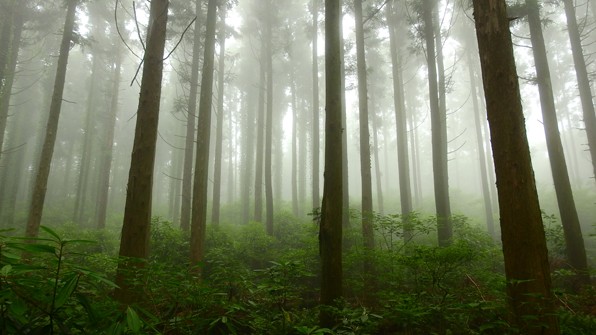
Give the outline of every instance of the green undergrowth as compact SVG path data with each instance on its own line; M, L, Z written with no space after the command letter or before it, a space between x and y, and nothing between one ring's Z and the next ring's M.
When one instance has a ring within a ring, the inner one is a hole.
M151 255L142 269L131 269L129 274L144 298L141 305L123 306L112 299L115 275L118 262L119 233L115 230L84 230L70 222L51 228L43 227L38 239L26 239L12 236L10 231L1 231L0 270L0 333L5 334L351 334L504 334L519 331L509 326L502 254L499 243L464 216L453 215L454 238L450 247L436 248L436 223L432 216L414 213L408 217L398 215L374 216L376 250L367 252L363 247L360 227L351 227L344 232L346 247L343 258L344 297L331 311L337 318L337 325L331 329L318 328L320 275L318 248L318 228L314 222L302 222L287 211L276 213L274 234L268 237L261 223L209 225L207 229L205 259L200 280L188 270L189 235L168 221L157 217L153 218L151 232ZM596 334L596 293L593 287L586 287L575 295L558 287L556 293L562 334ZM553 259L561 258L561 232L552 216L547 231ZM364 273L364 262L374 263L374 273ZM554 277L568 275L563 268Z

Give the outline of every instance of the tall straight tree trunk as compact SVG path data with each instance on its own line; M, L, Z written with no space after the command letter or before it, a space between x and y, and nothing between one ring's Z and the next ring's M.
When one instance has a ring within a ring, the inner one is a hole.
M85 204L86 206L87 189L89 182L89 171L91 167L92 152L92 146L95 135L94 124L95 126L95 119L94 115L96 91L96 80L99 70L99 61L97 52L93 52L92 71L90 77L90 84L89 93L87 99L83 142L81 148L79 171L77 182L77 188L75 198L75 203L73 221L82 224L84 220Z
M266 231L268 235L273 236L273 199L272 176L272 134L274 126L273 113L273 76L272 33L272 5L271 0L268 0L266 5L268 10L267 20L265 30L265 38L267 73L267 90L266 131L265 154L265 183L266 205Z
M11 40L13 28L13 21L15 13L15 0L7 0L0 4L0 9L2 10L2 14L0 14L0 45L4 46L0 50L0 90L4 89L3 88L5 77L7 73L7 66L10 61L11 48L5 47L11 44Z
M45 135L42 148L33 191L29 211L25 236L28 237L37 237L42 215L51 164L57 132L65 83L68 58L73 31L75 19L76 8L79 2L78 0L69 0L67 10L57 68Z
M321 206L319 191L319 153L320 149L319 138L319 103L318 52L317 44L318 38L318 26L319 0L312 0L312 4L311 11L313 24L312 37L312 57L313 61L312 66L313 88L313 101L312 106L313 110L312 127L312 165L312 191L313 209Z
M110 108L104 124L105 130L105 136L101 152L99 172L98 191L95 215L95 223L97 228L101 229L105 228L107 212L108 197L109 193L110 178L113 156L113 150L116 118L118 110L118 104L120 88L120 83L122 59L122 44L118 39L116 42L116 59L112 82L112 87Z
M265 120L265 97L266 93L265 89L266 67L264 56L265 44L265 37L262 37L261 50L259 88L259 103L257 119L257 135L255 177L255 198L254 221L258 222L262 222L262 215L263 171L264 144Z
M589 284L590 280L584 243L572 191L559 131L547 57L540 19L540 15L537 0L527 0L528 12L528 18L532 48L536 69L538 86L539 90L548 153L560 215L565 237L568 262L578 275L578 279L584 284Z
M219 225L220 217L221 185L222 165L223 126L224 102L225 56L225 17L226 13L223 4L220 8L220 16L218 40L220 48L219 50L218 89L217 120L215 146L213 189L212 215L211 222Z
M252 98L253 96L245 92L243 98L245 104L244 121L244 129L243 136L244 134L245 144L243 152L243 161L244 169L242 170L243 174L242 194L243 218L242 222L246 224L250 221L250 188L252 180L254 157L253 145L254 141L254 133L253 133L255 126L254 122L253 109Z
M235 201L235 185L234 174L236 170L235 157L235 147L237 144L237 139L234 127L234 123L231 110L228 114L228 161L228 180L227 187L228 203L231 203Z
M292 120L292 144L291 142L292 150L292 169L291 173L292 205L292 211L295 218L300 216L299 210L298 199L298 175L297 164L298 166L297 157L297 145L298 137L297 130L298 118L298 114L296 100L296 96L295 73L292 69L291 76L291 98Z
M568 30L578 85L583 114L583 119L587 136L589 149L593 170L593 174L596 179L596 115L591 92L589 79L583 52L579 30L575 12L574 2L571 0L563 0L567 21Z
M374 248L373 213L372 188L371 167L370 136L368 120L368 96L366 66L365 53L363 24L362 5L362 0L354 0L356 37L358 85L359 108L360 144L360 160L361 174L362 196L362 227L364 248L371 252ZM364 261L364 270L366 275L374 276L374 266L371 260Z
M342 230L343 194L342 167L343 163L342 154L342 99L341 84L342 78L340 44L340 30L341 8L339 0L325 0L325 58L326 92L325 159L324 186L319 237L319 246L321 258L321 305L328 306L336 306L336 301L342 297ZM320 318L320 327L333 328L337 323L333 314L327 309L323 309Z
M410 149L412 156L412 172L413 190L414 196L412 206L412 208L416 208L421 206L421 199L422 197L420 187L420 179L419 175L420 173L418 155L418 134L416 129L414 125L414 120L415 116L413 112L408 119L410 130ZM411 111L414 112L414 108L411 108Z
M497 180L498 195L500 207L501 227L508 299L511 312L511 325L529 335L560 334L552 296L549 263L545 237L528 145L513 51L505 0L473 0L474 15L482 69L483 80Z
M396 34L396 30L397 18L394 12L393 3L389 1L386 11L386 17L388 24L392 65L393 85L393 93L396 125L399 183L400 193L401 213L404 218L408 217L412 209L412 200L410 178L406 116L404 88L402 74L400 56L400 51ZM403 237L409 239L410 235L406 233Z
M348 132L347 123L346 98L345 93L346 89L345 84L345 72L344 49L343 26L342 22L343 20L343 12L341 12L341 8L343 7L343 1L339 0L340 10L340 47L341 73L341 99L342 121L342 174L343 210L342 215L343 227L347 229L350 227L349 200L349 183L348 164L347 133ZM348 243L343 243L344 250L348 248Z
M15 78L17 61L21 43L21 37L23 29L23 18L18 7L13 11L12 20L12 41L10 47L9 61L6 68L4 81L1 87L0 104L0 162L2 159L4 136L8 117L8 113L10 105L10 101L12 93L12 88Z
M435 60L436 55L435 50L435 41L434 37L435 29L435 24L433 18L433 13L435 4L435 0L424 0L424 29L427 57L431 119L433 173L436 211L438 228L438 243L440 247L449 245L453 236L450 219L451 213L448 186L447 159L446 158L446 141L444 136L445 128L445 120L440 107L439 91L437 77L437 70Z
M377 117L376 112L373 112L370 118L372 124L373 138L373 153L375 169L375 176L377 196L378 210L380 215L384 215L384 204L383 199L382 180L380 164L379 155L379 149ZM375 107L375 96L374 91L371 94L371 105Z
M200 95L196 159L193 192L192 218L191 229L190 254L189 258L191 267L195 266L198 262L202 262L204 257L204 244L206 234L208 175L211 121L211 113L213 86L214 60L215 48L215 36L217 12L217 0L209 0L207 16L203 68L201 82L201 93ZM194 273L200 273L201 268L193 268Z
M148 259L149 254L149 243L152 202L153 179L161 93L161 87L163 71L163 55L165 45L169 0L152 0L151 5L147 38L136 123L131 162L129 173L119 257ZM115 290L114 298L121 303L128 304L140 301L142 297L136 290L135 285L130 283L130 278L127 270L128 266L142 266L143 262L124 262L119 264L115 283L120 287Z
M480 110L478 100L477 86L472 57L472 50L470 49L467 53L467 57L469 74L474 114L476 139L480 173L481 179L483 196L487 226L487 230L490 235L491 236L496 239L497 237L495 233L494 224L493 213L491 201L486 162L486 157L484 149L484 139L482 135L482 128L480 118Z
M187 116L183 173L182 190L180 225L182 230L187 232L190 228L191 217L193 162L193 157L195 138L196 105L198 90L198 81L200 57L200 52L201 10L202 0L196 0L196 8L195 13L196 17L194 29L193 50L188 109Z

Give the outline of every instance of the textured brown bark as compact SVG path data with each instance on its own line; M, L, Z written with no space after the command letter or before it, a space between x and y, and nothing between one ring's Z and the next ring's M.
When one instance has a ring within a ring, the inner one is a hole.
M181 229L184 231L189 231L191 218L193 159L194 147L195 139L196 105L198 90L198 81L200 57L201 6L203 0L196 0L196 9L195 13L196 17L194 29L193 50L189 97L189 102L187 116L184 163L183 170L181 214L180 218L181 222Z
M559 334L559 328L552 299L550 273L545 237L527 139L511 39L505 0L474 0L474 15L481 62L483 79L495 166L501 219L501 228L507 285L511 315L510 324L519 329L521 334ZM535 315L536 319L527 317Z
M404 89L400 58L400 48L398 46L398 40L396 34L396 28L397 20L391 1L386 8L386 17L388 24L390 42L393 82L393 91L397 139L397 145L399 180L401 211L402 217L407 217L412 210L412 201L409 162L406 115ZM404 234L404 238L409 238L408 234Z
M219 225L220 217L221 185L222 165L223 128L224 101L225 49L225 17L226 13L224 4L220 8L220 17L218 37L219 48L218 75L218 90L217 113L216 138L214 158L213 197L211 222Z
M149 255L149 242L152 202L153 176L157 138L163 68L163 57L166 35L169 0L155 0L151 2L148 32L144 61L132 154L128 181L119 257L147 259ZM124 304L129 304L140 301L142 297L133 285L128 283L128 273L124 270L130 266L142 266L142 262L127 262L119 264L115 283L121 288L115 290L114 299Z
M567 254L567 260L571 266L578 274L578 280L583 284L589 284L590 280L584 243L572 191L559 131L554 98L545 44L540 21L540 15L537 0L527 0L528 12L528 18L532 47L536 70L547 148L555 190L565 238Z
M318 32L318 26L319 0L312 0L311 12L313 24L312 37L312 57L313 61L312 65L313 91L313 101L312 108L313 112L312 125L312 192L313 209L321 207L319 185L319 157L320 153L319 124L319 103L318 52L317 48Z
M201 90L199 107L199 111L196 159L193 192L192 218L191 227L190 254L189 258L191 266L203 261L204 255L204 245L206 229L207 213L207 203L208 175L211 121L211 113L213 86L214 61L215 45L215 36L217 12L217 0L209 0L207 16L203 68L201 82ZM200 268L194 268L195 273L200 273Z
M54 150L65 83L70 44L72 37L75 18L76 8L79 2L78 0L69 0L67 10L59 56L53 91L48 117L47 125L34 185L25 236L28 237L37 237L42 215L51 163Z
M575 11L574 2L571 0L563 0L567 21L568 30L578 85L583 114L583 119L587 136L589 149L593 170L594 177L596 177L596 116L592 96L588 74L582 48L580 35Z
M342 154L342 102L341 83L342 77L340 47L340 30L341 8L339 0L325 0L325 57L326 91L325 159L324 185L320 231L319 235L321 262L321 304L327 306L335 306L335 300L342 298L342 213L343 209ZM321 327L333 328L337 323L332 314L326 310L322 310L320 318Z
M467 57L472 99L473 105L476 138L480 172L483 196L487 226L487 230L490 235L491 236L496 239L497 237L495 233L492 205L491 201L486 162L486 157L484 147L484 139L482 135L480 116L480 110L478 101L478 97L476 81L476 75L474 72L474 67L471 55L473 51L469 50L467 53Z
M370 138L368 108L368 96L366 66L363 25L362 0L355 0L354 3L357 58L358 88L359 106L360 146L360 161L361 173L362 195L361 205L362 209L362 227L364 248L369 251L374 249L373 214L372 188L371 167ZM375 272L372 260L366 260L364 263L364 272L372 278Z
M116 58L112 82L112 87L110 109L104 124L105 132L103 146L101 151L99 176L97 202L95 216L95 223L98 229L105 228L109 190L111 166L112 166L114 138L116 119L118 108L120 82L122 59L122 44L119 39L115 42L116 46L115 48Z
M433 173L436 211L438 228L438 243L440 247L449 245L453 236L450 219L451 215L448 184L446 141L446 130L445 117L442 112L437 75L435 44L435 25L437 24L433 19L434 8L436 4L435 0L424 0L423 16L427 58L429 87L429 97L431 120Z

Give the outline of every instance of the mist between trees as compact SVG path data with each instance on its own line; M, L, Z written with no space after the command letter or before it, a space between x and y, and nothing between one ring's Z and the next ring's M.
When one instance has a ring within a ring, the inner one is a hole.
M0 226L2 230L0 324L4 333L67 333L268 334L592 334L596 332L593 285L596 166L596 117L591 86L595 74L596 4L593 0L562 1L516 0L294 0L0 0Z

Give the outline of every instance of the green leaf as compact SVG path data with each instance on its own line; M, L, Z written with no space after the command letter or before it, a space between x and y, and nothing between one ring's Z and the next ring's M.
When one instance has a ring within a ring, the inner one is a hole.
M10 310L15 314L19 315L23 315L27 309L27 307L25 303L22 299L17 297L11 304L10 306Z
M222 316L221 320L223 324L227 323L228 319L226 316Z
M42 226L39 227L49 234L56 238L57 240L61 241L61 239L58 234L57 235L54 231L47 227L42 225Z
M28 252L37 253L50 253L55 254L55 247L47 245L37 244L28 244L24 247Z
M13 259L18 260L20 259L20 256L6 251L4 251L3 253L2 251L2 256L4 257Z
M369 317L368 319L368 315L362 315L360 319L361 319L362 322L364 322L368 321Z
M58 294L56 300L54 307L57 309L67 302L75 288L76 288L78 281L78 276L75 276L70 279L62 288Z
M62 243L97 243L96 241L88 240L62 240Z
M128 325L134 333L137 333L140 329L140 320L138 314L131 307L127 307L127 321Z
M0 270L0 274L5 277L9 275L7 274L12 270L12 266L9 264L10 265L6 265Z
M101 275L91 272L93 273L89 273L88 276L97 280L105 283L112 287L117 288L121 288L113 282L105 278Z
M488 325L483 325L478 328L480 329L478 330L483 331L487 329L490 329L495 327L495 325L491 324L486 324Z
M108 329L107 335L120 335L122 332L122 327L120 323L118 322L114 324Z
M75 295L81 306L83 306L87 313L91 325L97 324L96 323L98 319L95 311L86 296L80 293L76 293Z

